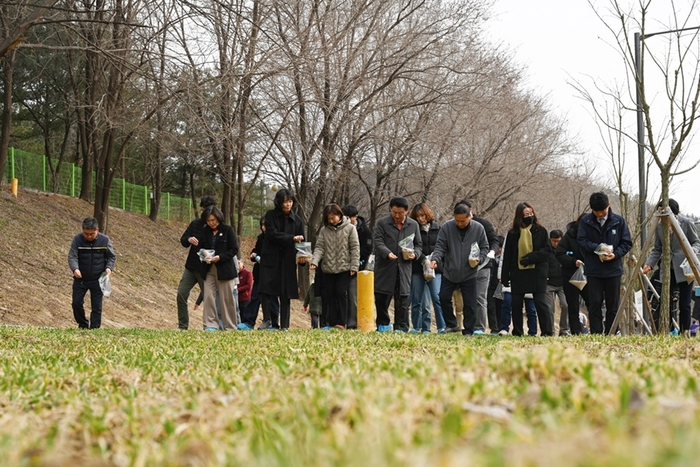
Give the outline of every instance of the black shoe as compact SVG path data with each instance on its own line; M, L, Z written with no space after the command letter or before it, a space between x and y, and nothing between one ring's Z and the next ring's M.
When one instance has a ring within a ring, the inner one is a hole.
M272 327L272 325L271 321L264 321L258 326L258 330L264 330L268 329Z
M461 330L459 326L455 326L457 327L446 327L445 329L445 333L461 333Z

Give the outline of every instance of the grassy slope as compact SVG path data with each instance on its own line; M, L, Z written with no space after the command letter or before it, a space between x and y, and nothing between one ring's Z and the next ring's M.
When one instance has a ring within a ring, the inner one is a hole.
M80 232L81 220L93 214L93 207L90 203L67 197L21 190L17 199L4 189L0 193L0 324L60 327L75 327L71 307L71 277L67 262L67 254L73 236ZM117 328L177 329L176 289L183 269L187 251L179 243L179 238L186 227L184 223L160 220L154 224L144 215L110 209L108 231L118 256L115 274L112 279L113 295L104 301L103 326ZM307 319L296 302L291 327L308 328ZM191 329L201 329L201 311L191 311L197 292L197 287L190 299ZM250 252L255 239L243 238L241 252L246 255Z

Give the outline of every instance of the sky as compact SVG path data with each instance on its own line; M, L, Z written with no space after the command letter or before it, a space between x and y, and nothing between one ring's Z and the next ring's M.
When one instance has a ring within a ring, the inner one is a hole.
M578 136L579 147L584 151L586 160L596 166L598 179L612 185L611 179L605 177L604 171L612 171L612 165L604 150L591 107L569 83L576 81L581 82L590 92L594 90L593 81L612 86L626 81L624 64L614 42L614 37L597 15L587 0L495 0L493 14L486 27L487 35L493 43L513 52L516 63L525 66L526 86L546 95L554 112L568 121L569 134ZM679 202L682 213L700 214L700 201L698 183L700 172L700 166L685 176L676 177L671 185L671 196ZM675 28L671 24L671 2L667 0L653 0L647 20L647 32L657 32ZM637 148L633 141L626 144L625 176L628 191L635 193L639 192ZM655 200L661 196L658 178L653 172L648 179L650 183L647 200ZM647 46L661 53L667 44L660 35L647 40ZM602 15L611 18L606 12L609 5L609 0L595 0L595 6ZM692 0L676 0L677 9L681 5L687 9ZM688 26L700 26L700 14L698 20ZM663 83L659 81L659 91L663 91ZM655 164L650 171L659 172ZM650 74L649 67L645 67L645 73ZM631 122L634 126L634 111Z

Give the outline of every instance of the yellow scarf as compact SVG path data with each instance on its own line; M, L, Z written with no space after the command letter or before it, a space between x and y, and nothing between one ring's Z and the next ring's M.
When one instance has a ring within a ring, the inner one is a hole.
M533 243L531 231L531 225L520 229L520 236L518 242L518 266L520 270L532 269L536 268L534 264L524 266L520 263L520 259L527 254L533 252Z

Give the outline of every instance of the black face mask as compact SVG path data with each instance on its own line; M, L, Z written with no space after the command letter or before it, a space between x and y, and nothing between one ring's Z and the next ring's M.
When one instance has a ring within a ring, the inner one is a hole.
M524 217L523 219L523 223L527 226L529 226L533 224L534 222L534 216L529 216L531 217Z

